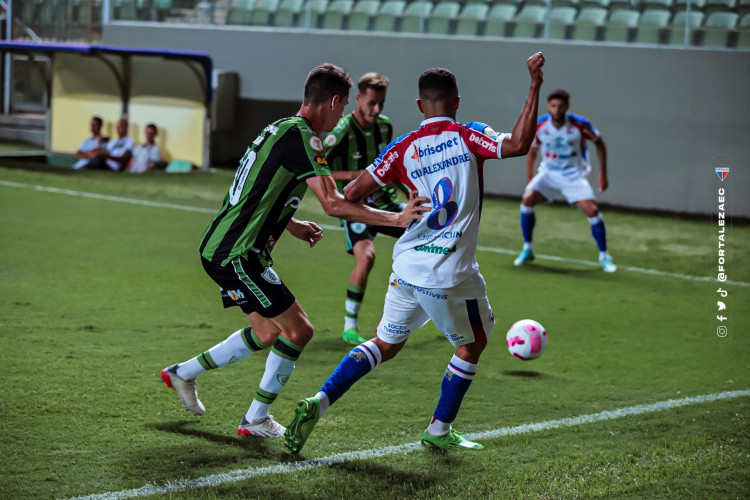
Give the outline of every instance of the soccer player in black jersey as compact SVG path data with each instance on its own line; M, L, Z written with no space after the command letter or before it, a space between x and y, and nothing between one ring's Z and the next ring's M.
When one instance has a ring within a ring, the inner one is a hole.
M322 229L314 223L296 220L293 216L309 186L329 216L371 224L405 227L430 208L419 205L430 200L412 195L408 207L401 213L386 212L346 201L338 191L329 170L319 134L333 129L343 113L352 83L347 72L333 64L323 64L310 71L305 84L303 104L296 116L282 119L267 126L249 146L241 162L221 208L206 230L200 244L201 262L208 275L219 285L224 307L239 306L248 317L251 326L240 329L219 344L187 361L170 366L161 372L162 380L177 393L186 409L197 415L203 415L206 409L197 397L196 378L204 372L245 358L255 352L271 348L264 373L253 401L241 421L237 434L267 437L282 437L285 429L269 415L269 408L289 378L302 351L313 335L313 327L303 309L272 267L271 251L285 229L295 237L314 246L322 237Z

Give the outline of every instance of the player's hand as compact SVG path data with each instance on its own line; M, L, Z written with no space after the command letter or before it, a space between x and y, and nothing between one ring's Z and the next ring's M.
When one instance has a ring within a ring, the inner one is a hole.
M600 174L599 176L599 180L598 184L599 184L598 188L600 193L605 192L608 187L608 179L606 175Z
M409 200L404 210L399 214L398 221L399 227L407 227L414 221L420 221L423 217L422 213L432 211L432 206L423 204L430 202L429 198L418 196L418 191L412 190L409 195Z
M545 62L545 59L542 52L538 52L533 55L527 60L527 65L531 76L532 84L541 85L543 81L543 72L542 68Z
M307 221L299 221L293 219L287 226L287 230L296 238L306 242L312 247L323 237L323 230L318 225L313 222Z

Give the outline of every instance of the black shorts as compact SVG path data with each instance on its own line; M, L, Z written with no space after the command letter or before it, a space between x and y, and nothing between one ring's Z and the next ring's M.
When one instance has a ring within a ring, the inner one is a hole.
M349 254L353 254L353 248L356 243L363 240L373 240L376 234L380 233L388 235L398 239L404 234L405 228L389 226L375 226L357 222L342 221L346 237L346 250Z
M266 318L271 318L279 315L286 311L295 301L295 297L271 267L265 267L258 257L251 255L249 259L241 257L236 257L225 267L200 257L206 273L219 285L223 304L225 308L238 306L247 314L255 312Z

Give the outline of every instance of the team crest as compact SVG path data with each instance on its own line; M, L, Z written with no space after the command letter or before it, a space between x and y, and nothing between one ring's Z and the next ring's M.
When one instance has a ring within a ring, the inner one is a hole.
M716 167L715 170L716 175L717 175L722 182L723 182L728 175L730 171L730 167Z
M280 285L281 281L279 277L271 267L267 267L261 275L266 281L274 285Z
M289 379L290 375L277 374L276 378L279 383L283 386L286 384Z
M325 139L324 142L325 146L330 147L336 146L337 138L334 134L329 134Z
M366 355L362 352L357 351L353 351L349 353L349 357L355 360L355 362L359 363L361 361L366 358Z
M366 229L366 224L357 222L356 222L349 224L351 231L357 234L363 234Z
M318 136L311 136L309 140L309 144L312 149L316 151L322 151L323 149L323 144L321 140Z

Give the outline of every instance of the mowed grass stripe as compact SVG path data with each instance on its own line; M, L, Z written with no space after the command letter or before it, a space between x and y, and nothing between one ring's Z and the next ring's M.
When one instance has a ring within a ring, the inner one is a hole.
M216 213L215 209L196 207L187 205L166 203L87 192L53 187L0 180L0 186L32 190L85 198L128 204L202 213ZM749 282L729 280L722 282L712 276L697 276L632 266L618 265L618 269L621 270L654 276L665 277L690 281L722 283L745 287L750 286ZM600 265L596 262L579 259L566 258L552 255L537 254L535 258L556 262L578 264L596 268ZM519 251L510 249L482 246L478 246L477 251L510 255L516 255ZM334 231L343 231L342 227L325 224L318 224L321 228Z
M367 460L399 454L407 454L422 448L419 442L405 444L374 449L339 453L325 457L263 467L242 469L191 479L170 482L160 486L154 485L146 485L139 488L77 497L68 500L110 500L152 495L162 495L192 489L218 486L272 474L291 474L310 469L359 460ZM478 440L520 435L613 420L630 416L658 412L691 405L708 403L721 400L750 396L750 390L738 390L666 400L658 402L614 409L596 413L496 429L477 433L465 434L466 439Z

